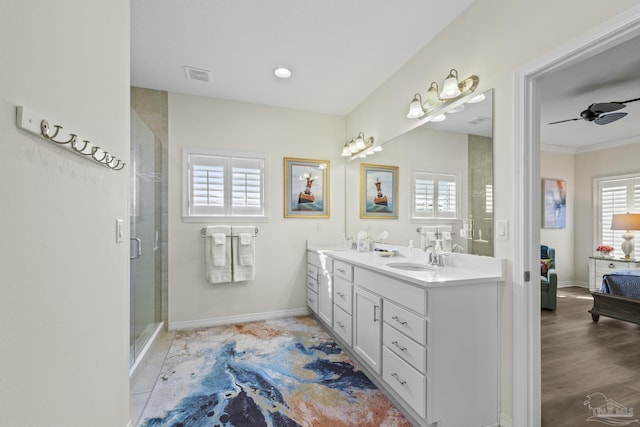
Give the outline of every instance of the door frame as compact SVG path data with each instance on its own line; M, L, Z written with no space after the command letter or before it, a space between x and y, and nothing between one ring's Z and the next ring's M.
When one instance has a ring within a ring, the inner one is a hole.
M514 135L514 188L512 197L513 203L514 246L513 275L513 324L512 421L515 426L538 427L541 423L541 379L540 308L540 294L538 286L539 276L538 264L539 260L538 248L540 243L540 107L536 89L538 80L553 72L577 63L633 37L640 35L640 4L596 27L579 37L561 46L550 54L523 67L515 72ZM525 281L525 274L529 275L529 281Z

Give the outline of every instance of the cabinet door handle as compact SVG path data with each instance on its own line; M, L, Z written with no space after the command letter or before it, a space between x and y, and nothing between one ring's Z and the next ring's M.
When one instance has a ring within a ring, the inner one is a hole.
M340 328L344 329L345 327L343 323L339 321L336 322Z
M407 323L406 321L402 321L397 317L399 316L393 316L392 319L404 326L408 324Z
M406 351L407 349L407 347L402 347L397 341L393 341L392 344L396 346L396 347L402 351Z
M378 305L374 305L373 308L373 321L376 322L380 319L377 318L377 310L379 307Z
M337 295L344 299L345 295L344 294L340 292L336 292Z
M406 385L406 381L400 379L398 374L396 373L392 373L391 376L395 378L401 385Z

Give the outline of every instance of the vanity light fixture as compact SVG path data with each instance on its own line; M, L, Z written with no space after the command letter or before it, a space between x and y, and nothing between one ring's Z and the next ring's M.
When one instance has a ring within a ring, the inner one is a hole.
M454 113L463 109L463 104L469 101L479 84L479 78L473 75L461 81L458 78L458 71L455 69L451 69L442 86L442 91L438 94L438 83L432 82L426 93L426 102L423 104L421 96L418 92L412 97L407 117L418 119L424 122L435 121L441 121L446 118L441 117L443 114L449 112ZM480 95L473 98L475 102L479 102L483 99Z
M365 137L364 133L360 132L357 136L346 142L343 146L341 156L346 157L350 157L350 161L356 158L363 158L369 155L371 155L382 150L381 147L374 147L374 137Z

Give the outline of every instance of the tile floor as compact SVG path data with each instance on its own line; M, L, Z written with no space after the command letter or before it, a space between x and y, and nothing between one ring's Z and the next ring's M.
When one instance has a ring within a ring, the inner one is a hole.
M175 335L175 332L168 332L163 330L158 333L156 339L139 365L130 378L130 417L132 426L136 426L149 398L151 392L158 378L159 374Z

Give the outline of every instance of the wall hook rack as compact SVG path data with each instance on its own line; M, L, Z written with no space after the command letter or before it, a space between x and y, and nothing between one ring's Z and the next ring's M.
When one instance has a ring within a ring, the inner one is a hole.
M126 164L116 157L88 140L80 138L76 133L69 133L67 138L58 138L63 126L57 124L51 125L48 120L44 119L41 114L22 106L17 106L16 124L20 128L68 150L85 158L113 170L122 170Z

